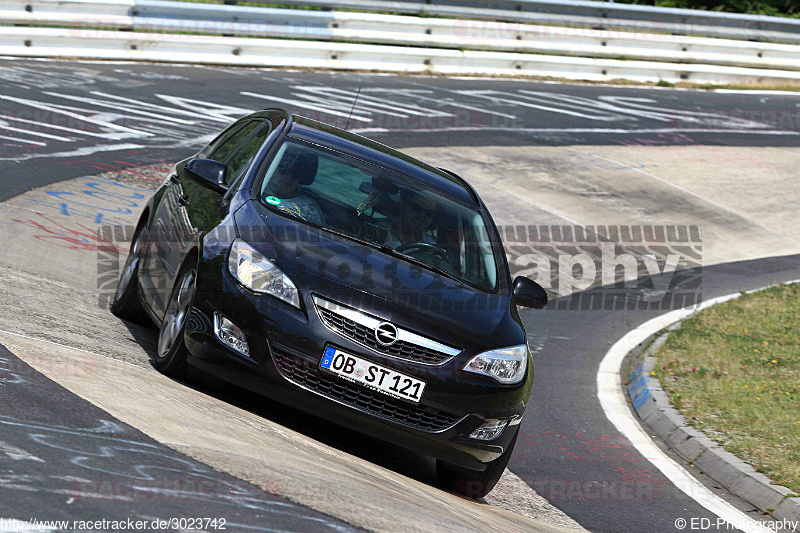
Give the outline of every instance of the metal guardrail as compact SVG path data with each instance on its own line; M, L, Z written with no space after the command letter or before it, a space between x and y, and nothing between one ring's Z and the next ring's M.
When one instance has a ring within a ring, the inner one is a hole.
M0 19L3 23L68 27L61 34L47 28L14 28L1 26L0 54L111 58L277 66L281 65L460 74L540 75L584 79L689 80L708 83L764 79L779 81L797 80L800 74L800 46L792 45L562 27L456 19L416 17L355 12L281 9L152 0L6 0L0 6ZM234 36L274 37L305 40L269 40L271 51L262 39L240 39ZM183 33L223 35L222 37L189 35ZM289 55L278 58L273 50ZM62 42L61 54L54 41Z
M264 39L168 34L161 35L131 32L56 28L0 27L0 54L27 57L70 57L253 66L278 66L459 75L475 74L508 76L531 75L591 80L626 79L637 81L672 80L688 79L700 82L733 82L755 78L772 81L800 82L800 72L706 65L616 60L529 54L408 47L279 39Z
M605 2L589 2L578 0L490 0L490 5L520 6L529 10L495 9L446 4L465 0L433 0L435 4L420 3L401 0L280 0L288 4L316 7L327 10L359 10L365 15L374 12L416 14L424 13L441 17L453 17L465 20L502 21L518 23L555 25L579 29L599 29L714 37L777 43L800 43L800 20L794 19L653 7ZM129 14L133 16L151 16L168 11L162 4L177 4L186 2L165 2L140 0ZM208 15L216 18L228 8L232 10L265 9L234 5L206 4L191 4L203 7ZM47 1L39 0L23 1L13 0L4 3L28 5L34 14ZM322 13L319 11L293 10L308 19L311 13ZM529 11L537 6L543 11ZM233 4L237 0L226 0Z
M571 0L430 0L423 2L412 0L283 0L286 5L312 5L331 8L343 8L346 3L352 5L357 2L360 10L367 10L367 5L373 5L375 9L391 4L394 11L410 9L429 12L431 5L501 10L524 13L528 12L549 13L607 18L666 22L683 24L692 23L721 25L778 31L786 31L791 28L800 29L800 20L786 17L776 17L716 11L663 7L605 1ZM236 4L238 0L224 0L229 4Z
M58 28L0 27L0 55L24 57L58 57L169 62L248 66L277 66L454 75L543 76L572 79L605 81L613 79L625 79L642 82L687 80L702 83L730 83L752 80L800 83L800 72L780 70L758 69L701 64L683 64L544 55L392 46L279 39L263 39L106 31Z
M679 34L777 42L800 42L800 19L708 11L579 0L487 0L479 3L466 0L429 0L425 2L416 2L409 0L281 0L284 4L327 9L348 9L369 12L379 12L432 15L437 16L545 24L559 24L592 28L649 31ZM234 5L238 0L224 0Z
M40 0L33 5L25 0L10 0L6 5L17 9L0 9L0 19L18 23L93 27L154 32L187 32L201 34L290 38L510 52L689 63L705 63L756 68L800 69L800 46L705 38L680 37L667 35L504 23L487 24L481 21L416 17L347 12L278 9L150 0L64 0L45 2Z

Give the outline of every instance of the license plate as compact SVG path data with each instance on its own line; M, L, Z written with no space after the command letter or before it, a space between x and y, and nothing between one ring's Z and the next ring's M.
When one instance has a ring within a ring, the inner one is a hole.
M396 398L405 399L414 402L419 402L426 384L424 381L414 378L341 351L331 347L327 347L324 352L320 366L351 382L362 384L372 389Z

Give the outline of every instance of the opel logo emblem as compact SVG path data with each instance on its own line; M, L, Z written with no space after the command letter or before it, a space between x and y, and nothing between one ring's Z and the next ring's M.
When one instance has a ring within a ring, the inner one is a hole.
M398 339L398 331L395 325L388 322L381 322L375 329L375 338L380 345L387 347L395 343Z

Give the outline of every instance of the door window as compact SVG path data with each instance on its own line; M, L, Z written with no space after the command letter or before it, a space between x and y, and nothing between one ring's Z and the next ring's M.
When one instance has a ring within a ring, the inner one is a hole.
M265 123L258 121L249 121L234 131L228 136L222 139L214 146L212 146L206 156L206 158L225 163L238 146L252 133Z
M265 141L271 129L268 122L256 122L256 127L251 130L249 136L243 138L242 142L228 156L225 162L228 168L226 176L226 184L229 185L236 182L247 170Z

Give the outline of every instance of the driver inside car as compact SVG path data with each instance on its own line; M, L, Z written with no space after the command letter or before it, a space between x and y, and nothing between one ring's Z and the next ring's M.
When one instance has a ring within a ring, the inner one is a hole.
M445 272L452 273L454 269L448 260L446 252L428 230L432 227L436 214L437 205L436 200L416 191L407 188L399 190L401 199L399 212L392 218L384 245L406 254L411 255Z
M389 229L384 245L396 249L403 245L421 242L431 244L437 244L427 231L431 224L435 215L436 201L410 189L402 189L400 193L401 199L401 206L398 214L394 216L390 224Z
M316 177L318 166L318 159L317 155L298 146L288 146L281 158L277 168L271 177L263 192L266 202L309 222L323 226L325 221L322 211L317 202L302 189L302 185L308 186L312 184Z

